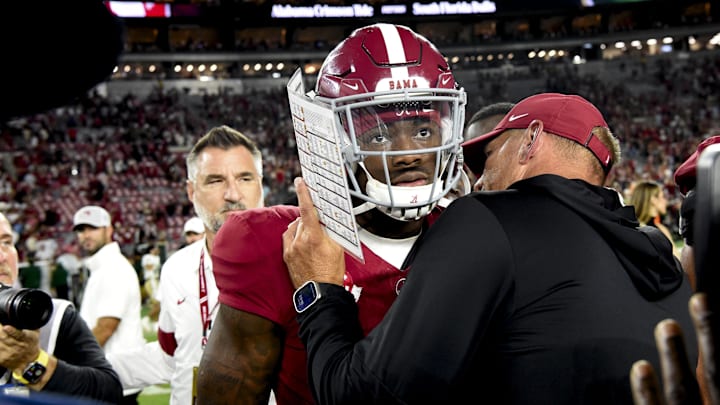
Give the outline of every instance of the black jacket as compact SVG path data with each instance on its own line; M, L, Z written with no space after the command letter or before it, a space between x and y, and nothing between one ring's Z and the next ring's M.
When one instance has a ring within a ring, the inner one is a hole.
M639 227L632 207L623 207L615 191L552 175L543 175L516 183L508 191L472 194L454 201L416 245L409 260L412 269L401 294L380 325L364 339L356 322L354 298L340 287L324 285L325 296L299 317L301 337L308 348L311 380L317 400L324 404L359 403L464 403L481 403L536 404L632 404L628 375L633 362L644 358L660 369L652 330L660 320L671 317L681 322L693 367L697 359L697 349L687 304L692 292L668 241L657 229Z
M56 342L54 354L58 359L57 368L48 382L43 388L42 393L56 393L89 399L99 400L111 404L119 403L122 398L122 386L118 377L88 326L73 307L69 306L64 312Z

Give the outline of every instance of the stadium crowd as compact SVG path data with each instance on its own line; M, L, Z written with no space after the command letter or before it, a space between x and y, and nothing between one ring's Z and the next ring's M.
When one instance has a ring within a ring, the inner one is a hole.
M116 226L116 237L128 257L134 257L137 247L164 243L169 253L181 244L183 223L194 214L181 186L186 179L184 157L196 138L215 125L226 124L245 133L258 143L264 157L264 186L266 206L289 201L294 194L292 179L300 173L284 86L242 94L230 93L192 95L158 85L147 97L106 95L96 90L75 104L5 123L0 129L0 152L3 168L0 178L0 201L19 238L21 262L31 253L39 259L51 259L73 247L72 213L83 205L96 204L105 207L110 213ZM677 215L681 195L674 187L672 173L680 162L694 150L701 139L718 131L715 124L720 116L716 96L720 82L720 56L709 52L692 58L664 57L629 58L613 65L620 74L605 74L568 63L546 64L534 69L532 86L525 86L525 94L513 87L514 76L497 75L490 81L483 72L478 72L478 84L465 85L469 95L466 118L483 105L498 101L515 101L535 92L552 91L580 94L598 106L623 144L624 158L611 172L609 185L626 194L636 180L654 180L664 185L668 198L668 213L662 220L677 239ZM526 76L520 76L524 84L529 82Z

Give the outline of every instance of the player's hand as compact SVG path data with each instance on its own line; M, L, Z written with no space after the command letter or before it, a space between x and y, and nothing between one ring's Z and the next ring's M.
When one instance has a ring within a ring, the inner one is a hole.
M699 374L699 380L700 390L705 404L720 404L720 370L717 369L720 365L720 352L715 347L720 340L720 322L717 315L708 301L706 293L695 293L690 300L690 311L698 341L698 348L700 353Z
M700 355L698 371L693 369L688 365L696 363L687 357L682 330L677 322L670 319L661 321L655 328L655 338L659 356L664 390L660 388L659 379L651 364L644 360L637 361L633 364L630 377L634 401L635 405L712 404L720 404L720 396L718 396L717 373L713 336L720 336L712 331L716 324L704 293L697 293L690 299L690 311L698 341ZM702 389L697 388L699 382Z
M291 223L283 234L283 258L288 268L293 283L296 288L310 280L327 283L342 285L345 268L344 251L341 246L331 239L320 222L316 209L313 204L308 187L301 178L295 178L295 184L300 213L300 217Z

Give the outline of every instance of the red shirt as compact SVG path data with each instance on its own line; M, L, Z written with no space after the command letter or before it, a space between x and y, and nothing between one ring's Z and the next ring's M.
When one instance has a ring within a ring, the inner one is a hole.
M214 241L212 253L213 269L220 294L220 302L236 309L262 316L281 326L285 333L282 361L275 395L278 404L310 404L314 403L308 380L305 348L298 335L298 326L292 300L294 289L282 256L282 234L291 222L300 215L296 206L274 206L243 211L231 214L221 228ZM384 261L363 245L364 264L346 253L345 287L355 295L362 327L366 334L379 323L397 296L407 273Z

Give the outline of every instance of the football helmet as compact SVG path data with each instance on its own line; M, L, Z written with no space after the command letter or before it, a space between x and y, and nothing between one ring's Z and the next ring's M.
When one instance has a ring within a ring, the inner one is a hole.
M376 208L398 220L415 220L427 215L454 186L464 173L461 147L466 97L464 90L459 87L443 55L427 39L404 26L380 23L358 29L331 51L320 69L314 91L308 94L314 103L321 104L334 111L336 129L340 136L346 172L350 180L350 195L366 202L354 208L355 215ZM434 154L435 163L433 177L417 185L393 184L395 170L391 162L405 156ZM424 140L411 145L395 146L391 127L400 121L410 121L415 138ZM383 162L383 175L379 178L373 177L364 162L371 157L376 157ZM356 178L363 171L368 179L363 189Z

